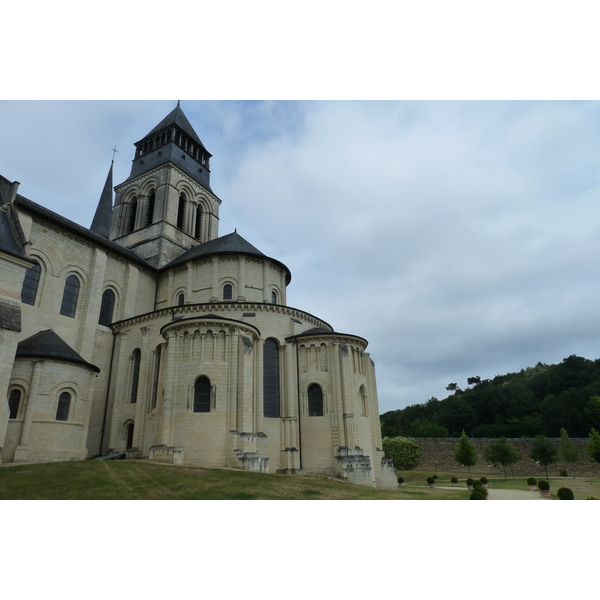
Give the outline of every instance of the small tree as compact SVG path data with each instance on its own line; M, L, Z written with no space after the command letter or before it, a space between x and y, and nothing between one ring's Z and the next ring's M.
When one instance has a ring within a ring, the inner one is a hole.
M568 433L565 428L561 428L560 433L560 442L559 453L562 460L570 463L575 462L579 460L578 452L576 447L573 441L569 439Z
M506 470L507 466L512 465L520 460L520 453L507 441L505 437L501 437L500 440L490 443L484 453L485 460L497 467L501 465L504 471L505 479L507 479Z
M469 469L477 463L478 454L472 442L471 443L463 428L461 436L454 452L454 460L463 466L467 466L469 471L469 476L471 473Z
M534 439L530 453L530 457L538 462L545 468L546 476L548 479L548 474L547 465L555 463L558 452L550 440L549 440L543 435L538 435Z
M589 440L586 445L586 449L590 457L595 461L600 463L600 433L596 429L592 428L589 436Z

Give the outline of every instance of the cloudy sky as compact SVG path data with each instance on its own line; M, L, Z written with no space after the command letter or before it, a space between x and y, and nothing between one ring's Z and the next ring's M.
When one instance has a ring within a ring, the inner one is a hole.
M283 261L293 271L287 303L323 318L337 330L365 337L376 365L381 413L446 395L445 385L477 375L485 379L542 362L555 363L572 354L594 359L600 357L600 280L596 271L600 249L600 103L587 101L498 102L484 101L183 101L181 106L212 156L212 188L222 200L220 235L236 230L264 253ZM116 146L114 184L128 177L135 143L154 127L176 105L176 99L167 101L0 101L0 175L21 182L19 193L85 226L89 226Z

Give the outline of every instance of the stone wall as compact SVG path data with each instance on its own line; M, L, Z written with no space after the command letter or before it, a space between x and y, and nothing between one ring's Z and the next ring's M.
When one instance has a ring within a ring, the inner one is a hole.
M460 465L454 460L453 454L459 439L437 438L417 438L420 452L420 459L416 470L431 471L454 471L468 474L468 468ZM591 476L600 477L600 465L588 457L585 448L588 438L570 438L576 445L579 455L579 461L574 463L558 462L548 466L548 476L559 476L561 470L566 470L569 476ZM517 438L507 439L517 450L521 455L521 460L513 466L515 476L532 476L537 478L545 476L545 469L529 457L533 439ZM498 440L492 439L474 439L470 440L474 445L478 453L478 463L470 469L474 472L494 475L503 474L502 468L495 468L487 463L483 457L484 451L489 444ZM559 438L549 438L554 445L559 448ZM510 467L506 474L511 475Z

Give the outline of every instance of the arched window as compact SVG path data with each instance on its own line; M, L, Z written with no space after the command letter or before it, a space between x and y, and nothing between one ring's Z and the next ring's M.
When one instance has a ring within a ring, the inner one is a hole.
M62 392L59 397L56 415L56 421L68 421L70 407L71 401L71 397L70 393L66 392Z
M308 412L309 416L323 416L324 412L323 398L323 394L322 390L320 386L316 384L311 384L308 389Z
M102 299L99 318L99 324L107 327L111 325L113 319L113 315L115 303L115 296L114 292L110 289L106 289L102 295Z
M178 296L178 305L180 306L184 305L185 301L185 295L182 293L181 292Z
M195 237L198 240L202 239L201 238L202 224L202 220L203 214L202 207L199 205L196 210Z
M271 296L271 303L273 304L277 304L277 293L276 291L272 291Z
M184 229L185 223L186 203L186 199L183 193L179 197L178 211L177 218L177 228Z
M146 227L150 226L153 222L153 218L155 202L155 191L154 189L149 192L148 198L147 209L146 214L145 225Z
M226 300L232 300L233 296L233 286L230 284L225 284L223 288L223 299Z
M9 419L16 419L18 415L20 402L21 398L21 390L18 389L14 389L10 391L8 403L9 403Z
M162 346L158 345L155 352L154 356L153 375L152 394L150 406L150 410L154 410L157 406L157 402L159 382L161 359L162 350Z
M130 398L130 403L137 403L137 398L138 390L141 359L141 353L139 349L135 349L131 357L132 361L131 381Z
M80 283L78 277L71 275L66 278L60 312L60 314L69 317L74 318L76 312L78 297L80 289Z
M265 417L276 418L280 416L280 376L279 353L279 346L276 340L271 339L267 339L264 346L263 383L264 396L263 409Z
M135 225L137 213L137 196L134 196L130 202L129 207L129 217L128 222L127 233L131 233L135 229Z
M361 385L359 392L361 403L362 416L367 417L368 415L367 397L365 387Z
M207 377L203 376L196 380L194 388L194 397L193 412L210 412L211 386L210 381Z
M35 265L26 271L21 292L21 302L31 305L34 305L41 275L41 267L38 262Z

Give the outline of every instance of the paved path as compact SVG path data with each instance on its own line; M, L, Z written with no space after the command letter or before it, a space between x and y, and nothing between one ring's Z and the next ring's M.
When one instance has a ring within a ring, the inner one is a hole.
M544 500L546 499L541 497L539 491L512 490L508 489L498 489L488 488L488 500ZM447 487L435 486L440 489L458 489L467 491L467 487Z

